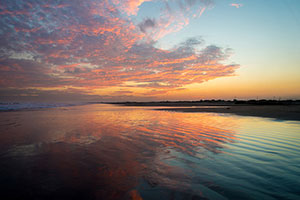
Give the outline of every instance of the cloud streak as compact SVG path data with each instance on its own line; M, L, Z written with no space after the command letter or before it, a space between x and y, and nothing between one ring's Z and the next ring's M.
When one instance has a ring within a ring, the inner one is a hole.
M124 3L116 0L106 0L100 1L92 0L82 1L76 0L62 1L38 1L4 0L0 8L0 37L0 87L18 89L25 88L75 88L85 94L95 95L98 90L113 87L124 88L120 94L157 96L164 93L181 89L191 83L201 83L215 78L234 75L235 70L240 66L233 64L226 64L232 50L212 45L205 45L203 39L198 37L190 38L171 49L167 50L160 49L155 47L156 41L168 34L179 30L189 23L189 18L194 16L194 12L202 14L206 7L212 5L212 1L184 1L166 2L165 7L158 16L158 18L146 18L138 23L130 17L136 16L144 0L129 0ZM112 91L111 95L116 95L117 91ZM133 92L137 90L144 89L139 92Z

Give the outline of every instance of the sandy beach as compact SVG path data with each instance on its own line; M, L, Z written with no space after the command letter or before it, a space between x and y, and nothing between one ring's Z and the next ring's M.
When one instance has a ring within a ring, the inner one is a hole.
M261 106L249 105L240 105L242 106L235 105L231 105L229 106L224 106L202 107L197 107L175 108L161 108L156 110L160 110L172 111L181 112L206 112L223 113L227 113L239 115L244 116L254 116L261 117L274 118L280 120L295 120L299 121L300 119L300 105L265 105Z

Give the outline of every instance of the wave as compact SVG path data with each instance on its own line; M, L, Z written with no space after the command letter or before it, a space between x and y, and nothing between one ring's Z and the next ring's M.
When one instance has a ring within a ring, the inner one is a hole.
M12 111L29 110L33 110L47 108L66 107L89 104L87 103L39 103L33 102L35 103L29 102L24 103L16 102L11 102L7 103L0 103L0 111Z

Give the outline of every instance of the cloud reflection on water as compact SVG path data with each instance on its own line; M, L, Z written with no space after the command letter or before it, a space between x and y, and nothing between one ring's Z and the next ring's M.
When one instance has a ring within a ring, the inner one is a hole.
M1 176L13 181L12 174L19 173L15 177L19 179L20 186L10 183L6 184L9 189L5 194L12 196L11 192L17 190L22 191L12 195L29 195L34 191L41 191L38 195L42 198L49 196L55 198L61 196L67 198L83 198L87 197L100 199L140 198L139 190L146 191L152 188L162 189L166 191L178 191L185 195L202 195L197 191L190 191L191 179L194 175L190 168L195 164L195 160L200 160L214 154L222 153L225 144L234 142L236 138L234 132L227 128L229 123L234 124L231 120L220 122L217 115L208 114L194 115L137 109L118 109L93 105L70 108L66 110L59 108L44 111L22 112L8 112L6 118L22 125L14 127L1 126L3 133L0 137L1 145L4 149L1 154L3 159L1 163L5 163L4 172ZM10 141L6 138L10 134Z

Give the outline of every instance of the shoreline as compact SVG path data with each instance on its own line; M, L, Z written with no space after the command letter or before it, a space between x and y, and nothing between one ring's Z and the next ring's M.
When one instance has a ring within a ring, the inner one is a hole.
M223 113L234 114L242 116L251 116L258 117L273 118L279 120L289 120L300 121L300 105L259 105L261 106L253 105L223 105L218 108L216 105L210 105L214 107L212 108L196 108L192 107L184 108L165 108L153 109L156 110L168 111L181 112L187 112L191 113L204 112Z

